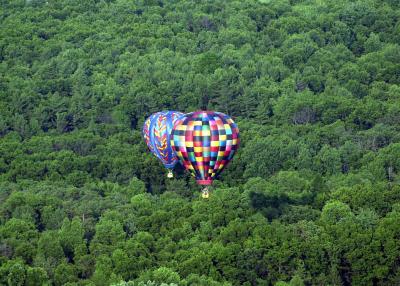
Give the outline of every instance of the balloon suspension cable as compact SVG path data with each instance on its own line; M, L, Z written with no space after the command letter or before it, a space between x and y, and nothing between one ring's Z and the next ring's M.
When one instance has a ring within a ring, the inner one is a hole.
M173 178L173 174L171 170L168 170L167 178L168 177L169 178Z
M202 190L202 194L201 195L203 199L208 199L209 197L209 191L208 187L204 187Z

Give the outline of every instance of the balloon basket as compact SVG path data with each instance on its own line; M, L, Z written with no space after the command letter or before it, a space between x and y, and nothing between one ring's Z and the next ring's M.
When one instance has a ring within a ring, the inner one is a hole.
M172 177L173 179L173 174L171 170L168 170L168 172L167 177L171 179Z
M208 199L209 197L209 191L207 187L202 190L202 194L201 195L203 199Z

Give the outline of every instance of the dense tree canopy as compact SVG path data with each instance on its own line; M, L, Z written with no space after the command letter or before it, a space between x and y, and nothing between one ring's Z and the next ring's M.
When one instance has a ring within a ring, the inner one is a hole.
M1 0L0 8L0 285L116 285L121 286L198 285L202 286L257 285L400 285L400 5L398 0L268 0L231 1L219 0L198 1L89 0ZM151 113L168 109L188 112L200 109L217 110L231 115L238 124L241 132L241 146L233 161L215 184L209 200L200 199L196 182L178 165L175 178L168 181L163 166L147 150L141 136L142 123Z

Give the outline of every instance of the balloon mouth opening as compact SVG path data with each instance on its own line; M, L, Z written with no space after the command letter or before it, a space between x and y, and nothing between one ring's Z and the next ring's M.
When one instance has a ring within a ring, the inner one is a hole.
M197 183L201 185L211 185L212 184L212 180L197 180Z
M172 168L173 170L175 166L177 162L178 161L175 161L171 163L167 163L163 162L164 167L167 168L167 169L172 171Z

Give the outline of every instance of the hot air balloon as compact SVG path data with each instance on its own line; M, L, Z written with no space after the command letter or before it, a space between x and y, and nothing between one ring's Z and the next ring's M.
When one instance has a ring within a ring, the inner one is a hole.
M204 199L208 197L208 186L212 184L213 180L220 174L233 157L239 145L239 129L233 120L227 115L219 112L207 111L197 111L185 115L177 120L172 130L171 137L171 144L172 148L184 167L194 175L198 184L205 186L202 195Z
M145 122L143 128L143 136L146 143L149 149L164 165L168 170L168 177L172 179L173 175L172 170L178 161L178 160L170 145L170 135L174 124L178 118L185 114L175 111L162 111L151 115Z

